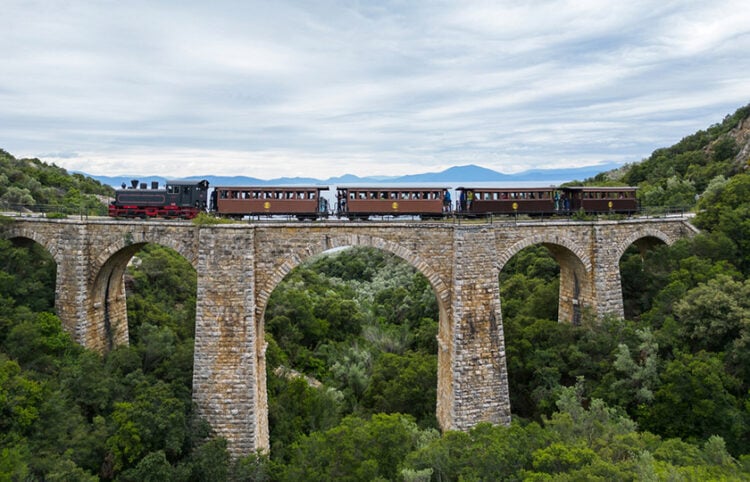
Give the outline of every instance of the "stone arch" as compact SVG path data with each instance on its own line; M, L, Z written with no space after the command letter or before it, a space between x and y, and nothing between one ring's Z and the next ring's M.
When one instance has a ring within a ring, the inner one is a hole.
M89 328L85 334L86 346L93 347L103 354L118 345L128 344L129 336L124 275L128 264L134 255L147 244L155 244L172 249L190 262L194 269L196 261L186 257L183 253L178 250L179 245L171 242L163 244L162 239L152 241L148 240L131 243L120 241L112 244L102 251L95 261L95 266L91 274L92 278L88 282L89 302L86 308L90 323Z
M515 243L505 250L498 256L496 264L499 272L505 265L515 254L528 247L539 244L546 245L555 245L563 247L575 255L582 264L586 272L591 272L592 268L592 263L588 255L580 248L579 244L568 238L562 237L555 235L547 235L541 234L525 238Z
M61 266L63 254L59 251L55 242L57 239L51 239L43 235L37 230L28 229L16 226L11 226L2 231L5 238L10 240L17 239L28 239L42 246L53 258L58 266Z
M511 258L525 248L540 244L547 247L560 266L560 285L558 299L558 322L568 321L576 324L580 322L583 308L595 306L595 289L593 277L593 266L589 257L580 247L577 243L568 238L555 235L545 235L541 234L527 237L513 244L499 255L496 263L499 273Z
M3 237L18 246L25 248L31 248L38 244L49 256L55 264L53 269L55 273L53 291L54 289L54 304L55 312L58 312L59 281L61 278L61 270L63 270L63 256L54 244L48 238L33 230L15 228L17 229L0 230ZM63 322L63 328L72 333L72 329Z
M643 229L640 229L631 234L622 242L618 245L614 259L616 263L621 259L627 249L633 244L637 244L642 240L656 240L665 244L670 245L674 243L674 239L665 233L659 230L651 228L647 228ZM638 247L642 248L649 246L648 243Z
M640 262L644 262L646 252L659 244L671 245L675 240L670 235L652 227L646 227L635 230L613 249L613 257L608 264L611 268L611 276L612 284L607 291L611 293L618 289L619 293L616 308L613 312L618 316L623 318L632 316L641 310L633 290L639 291L638 287L626 282L622 272L622 259L628 249L632 246L637 247L640 252Z
M449 302L450 291L439 275L417 254L394 242L378 237L366 235L344 235L340 236L328 236L318 242L308 244L305 248L290 252L285 261L275 269L265 286L258 287L258 295L256 301L256 315L260 321L263 317L268 300L273 291L283 279L287 275L295 268L311 257L329 250L336 248L352 246L360 246L376 248L392 253L409 263L428 279L436 295L441 311L443 310L443 306Z
M147 244L157 244L174 250L191 263L192 267L197 270L198 266L197 252L190 250L183 244L177 241L175 236L141 236L137 242L128 238L128 233L123 233L122 237L116 241L112 242L99 252L99 254L94 261L94 269L98 271L102 268L109 259L117 253L132 245L138 245L138 248L133 252L136 252L143 246Z

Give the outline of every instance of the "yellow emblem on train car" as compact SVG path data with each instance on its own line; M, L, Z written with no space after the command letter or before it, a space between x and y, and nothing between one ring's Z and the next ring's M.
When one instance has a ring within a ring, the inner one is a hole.
M399 210L398 209L398 204L397 202L393 202L392 205L392 209L395 211Z
M513 210L517 210L518 208L518 204L517 202L513 202L512 206Z
M271 203L268 201L267 200L264 204L264 208L265 210L269 210L271 206Z
M608 204L609 209L612 209L613 207L613 202L611 201L609 201Z

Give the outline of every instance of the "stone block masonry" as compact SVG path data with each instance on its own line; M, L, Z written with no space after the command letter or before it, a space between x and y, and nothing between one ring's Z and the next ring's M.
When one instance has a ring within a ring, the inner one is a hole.
M697 232L685 219L641 219L613 222L550 222L477 224L340 222L243 224L200 226L181 221L53 220L41 218L20 218L0 228L0 237L36 241L50 252L57 264L56 309L65 329L82 345L102 353L129 341L123 274L131 257L145 244L154 243L173 248L194 266L198 278L193 387L193 397L200 414L209 421L217 435L227 438L231 452L237 456L269 448L265 364L264 313L271 292L292 269L312 256L340 246L367 246L394 253L416 268L430 281L439 306L437 418L443 430L468 430L479 422L510 423L510 409L498 275L510 258L526 247L540 244L547 247L560 264L561 274L558 314L561 322L576 322L584 310L600 315L624 315L618 262L629 245L645 248L654 243L669 243Z

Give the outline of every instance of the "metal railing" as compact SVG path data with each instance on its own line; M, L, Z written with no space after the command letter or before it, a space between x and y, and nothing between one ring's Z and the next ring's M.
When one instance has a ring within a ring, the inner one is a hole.
M58 218L78 217L82 219L86 219L90 216L107 216L106 206L96 208L88 206L71 206L52 204L33 204L11 203L0 201L0 214L10 217L35 217Z

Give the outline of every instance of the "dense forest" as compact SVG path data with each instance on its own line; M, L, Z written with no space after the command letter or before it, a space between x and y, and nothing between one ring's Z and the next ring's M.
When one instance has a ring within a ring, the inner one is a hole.
M196 277L193 267L171 249L149 245L135 256L126 276L130 343L102 356L75 345L54 314L54 261L39 245L19 246L0 239L0 480L437 480L750 480L750 175L747 168L750 105L712 126L625 168L582 181L588 184L625 183L638 185L641 202L647 206L679 206L693 210L701 235L643 253L633 248L620 260L626 319L584 319L580 326L556 322L560 267L543 246L525 248L507 264L499 278L513 419L509 427L482 424L468 432L439 432L435 418L438 313L435 296L426 278L397 257L375 249L349 248L313 258L291 272L274 291L265 314L271 452L231 459L224 440L213 436L209 424L195 416L191 396ZM20 191L42 204L57 205L79 206L107 189L35 160L17 160L0 150L0 199L13 199Z

